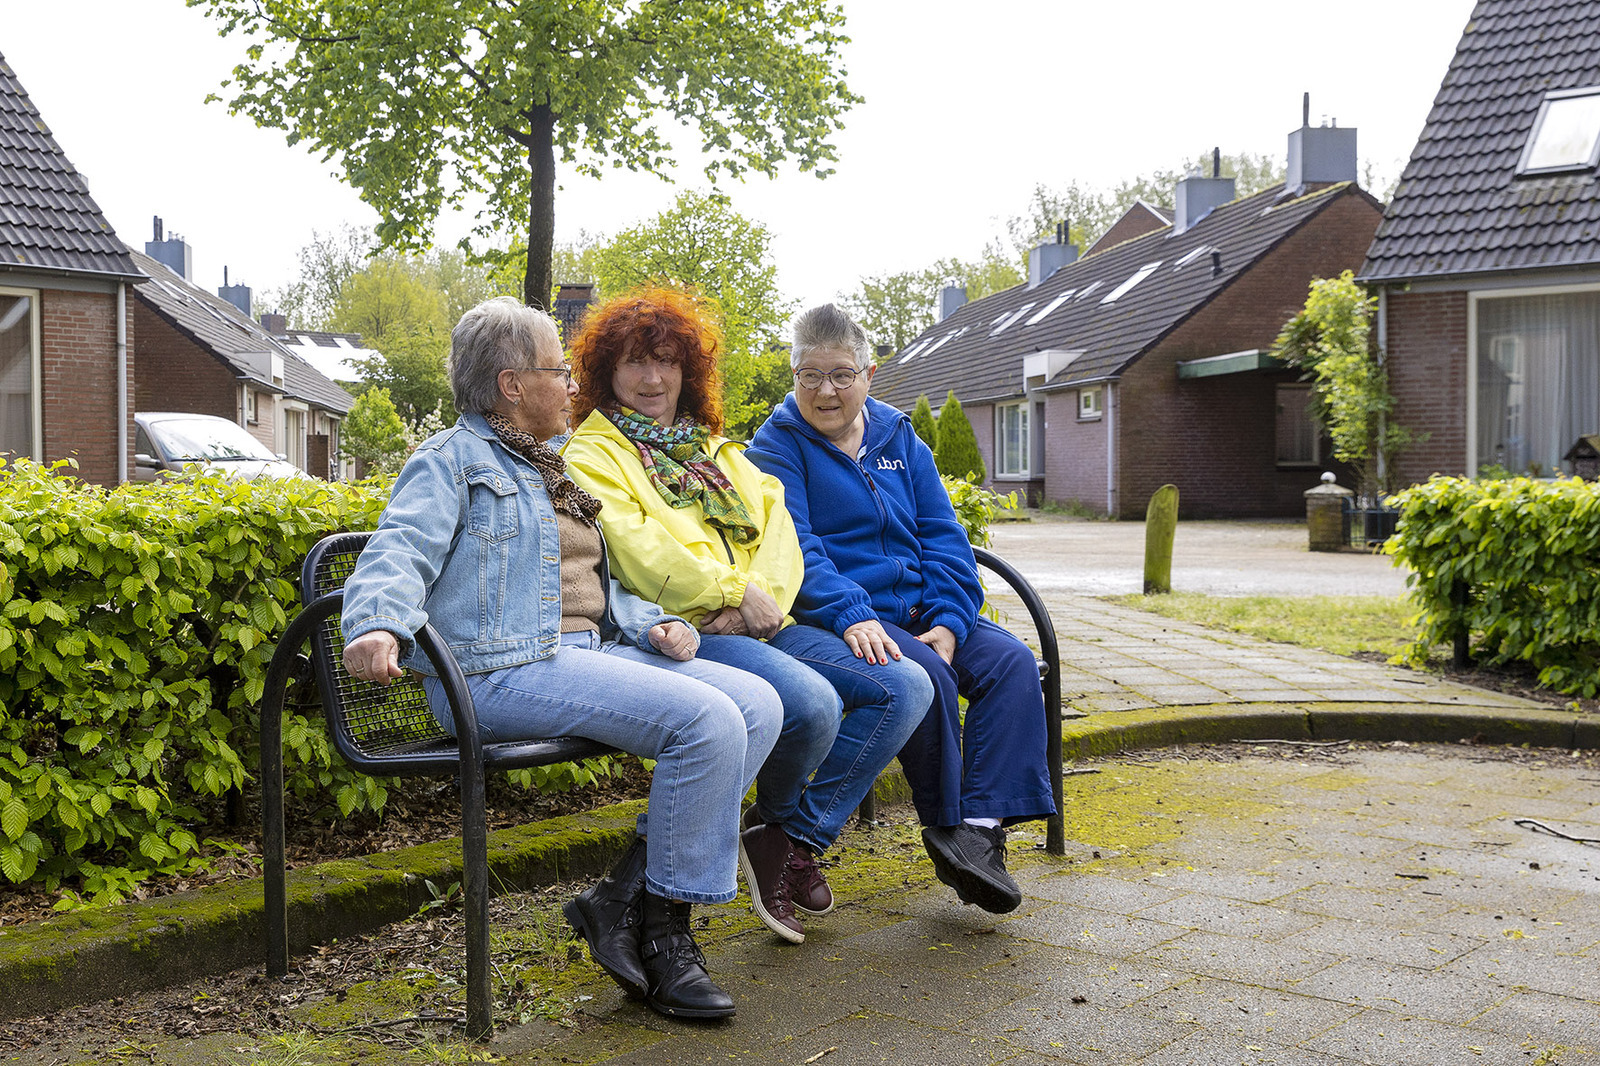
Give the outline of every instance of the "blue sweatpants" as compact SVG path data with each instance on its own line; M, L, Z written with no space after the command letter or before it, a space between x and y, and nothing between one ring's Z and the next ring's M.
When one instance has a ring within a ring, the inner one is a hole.
M1034 653L1011 633L981 617L949 664L910 632L885 622L884 627L905 655L924 667L934 685L934 697L927 714L898 755L922 825L954 826L967 817L993 817L1006 824L1047 817L1055 813L1047 762L1043 699ZM963 724L958 695L969 700Z

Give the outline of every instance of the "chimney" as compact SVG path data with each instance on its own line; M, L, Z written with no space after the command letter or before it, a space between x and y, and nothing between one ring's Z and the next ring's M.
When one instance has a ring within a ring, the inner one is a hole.
M252 293L250 287L243 285L229 285L228 280L227 266L224 266L224 285L217 290L217 294L240 310L247 318L252 317Z
M169 239L163 239L164 230L163 221L160 216L153 216L153 240L145 244L145 255L165 265L187 281L190 277L192 272L192 255L189 246L176 233Z
M1335 120L1329 125L1314 128L1309 125L1310 109L1309 92L1303 95L1302 127L1289 133L1287 162L1286 191L1296 196L1328 184L1357 180L1357 128L1338 128Z
M941 322L945 320L967 302L967 292L964 286L952 284L947 284L940 289L938 304L938 313L935 322Z
M1195 174L1180 179L1175 190L1175 210L1171 236L1181 234L1198 223L1215 208L1232 201L1235 197L1235 179L1220 176L1220 149L1213 148L1212 176L1208 178Z
M282 314L269 312L260 315L260 323L265 331L275 336L283 336L287 331L287 317Z
M1054 242L1039 244L1030 250L1028 259L1029 265L1028 288L1036 287L1060 269L1078 259L1078 248L1068 242L1068 220L1057 222Z

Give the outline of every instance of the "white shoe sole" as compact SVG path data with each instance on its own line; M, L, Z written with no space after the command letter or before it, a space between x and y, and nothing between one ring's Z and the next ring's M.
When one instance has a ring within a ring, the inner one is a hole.
M740 868L752 901L752 908L762 923L773 932L788 942L797 944L804 942L805 936L803 932L797 932L778 921L764 906L761 900L758 882L751 862L741 839L738 848Z

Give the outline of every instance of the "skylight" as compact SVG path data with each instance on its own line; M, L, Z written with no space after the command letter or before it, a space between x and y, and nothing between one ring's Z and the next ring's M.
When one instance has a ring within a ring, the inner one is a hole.
M1131 276L1111 291L1101 300L1101 304L1109 304L1114 302L1131 290L1161 266L1160 260L1142 266Z
M922 349L929 343L926 339L917 342L908 348L898 361L897 365L902 365L909 361Z
M1008 328L1036 305L1031 302L1024 305L1008 316L990 331L990 336L996 336Z
M1600 85L1585 88L1550 92L1543 100L1518 168L1518 174L1540 174L1594 168L1600 160Z
M1097 290L1102 285L1102 281L1096 280L1078 291L1077 299L1084 299Z
M1068 289L1056 296L1025 323L1030 326L1040 322L1072 296L1075 290Z
M1186 253L1174 262L1174 270L1178 269L1214 250L1211 246L1202 245Z

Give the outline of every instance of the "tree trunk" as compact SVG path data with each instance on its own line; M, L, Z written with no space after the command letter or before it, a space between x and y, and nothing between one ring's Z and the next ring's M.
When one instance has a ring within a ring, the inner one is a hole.
M553 142L554 136L554 114L548 106L534 107L530 115L530 142L528 156L531 175L530 190L530 207L526 265L523 296L526 305L544 310L551 310L554 283L552 262L554 230L555 162Z

